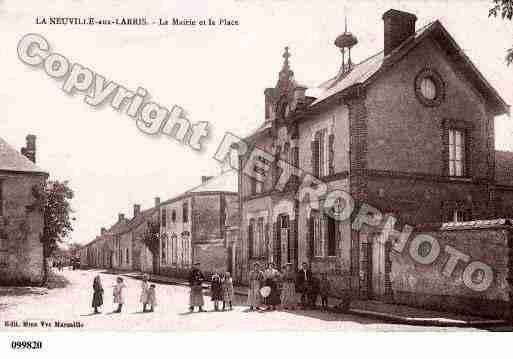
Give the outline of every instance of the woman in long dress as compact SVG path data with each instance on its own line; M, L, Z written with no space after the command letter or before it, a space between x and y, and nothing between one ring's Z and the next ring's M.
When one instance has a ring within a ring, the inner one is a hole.
M265 278L265 286L268 286L271 290L269 295L266 299L266 303L269 310L275 310L280 303L280 296L278 286L278 282L280 277L280 273L275 267L273 263L269 263L269 267L264 274Z
M93 285L93 295L92 306L94 309L94 313L97 314L99 313L98 308L102 306L103 304L103 293L104 291L101 282L100 276L98 275L94 278Z
M189 304L189 308L190 312L193 312L196 305L199 309L199 312L203 312L203 308L204 302L202 284L205 279L203 274L199 268L199 263L195 263L191 272L189 276L190 290Z
M226 272L224 278L222 282L223 292L223 312L227 306L225 305L229 305L229 310L232 310L233 308L232 304L234 295L233 281L230 272Z
M260 293L260 289L263 282L264 277L263 273L260 269L259 263L254 263L254 269L250 271L249 276L248 274L249 280L248 303L250 310L257 309L260 304L262 299Z
M121 313L123 305L124 305L125 301L124 290L127 286L125 285L122 277L117 277L116 281L116 285L114 286L113 293L114 300L112 301L116 304L118 304L118 306L114 313Z
M219 309L219 302L224 299L223 298L223 291L221 278L217 272L215 272L212 277L211 282L211 299L214 303L214 311L218 311Z
M148 276L145 274L142 279L141 286L140 302L142 303L143 307L143 312L145 312L147 311L148 299L148 291L149 287L148 280Z
M287 263L286 268L282 277L281 303L284 309L295 309L296 303L296 294L295 287L296 275L295 271L293 271L291 263Z

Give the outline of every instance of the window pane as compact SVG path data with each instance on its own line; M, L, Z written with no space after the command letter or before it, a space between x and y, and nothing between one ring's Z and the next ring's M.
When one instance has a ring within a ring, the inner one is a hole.
M421 82L421 92L424 97L431 100L435 99L436 95L436 86L433 80L429 78L423 78Z
M461 161L462 157L462 147L460 146L456 146L455 149L455 160L460 161Z
M455 142L456 146L461 146L462 142L462 136L461 131L455 131Z

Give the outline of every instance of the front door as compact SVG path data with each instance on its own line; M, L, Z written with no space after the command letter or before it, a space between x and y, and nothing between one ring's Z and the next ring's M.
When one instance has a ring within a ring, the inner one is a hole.
M382 298L385 294L385 254L386 256L385 244L375 236L373 235L371 245L372 243L372 272L371 276L372 280L372 292L371 296L374 298Z
M283 214L278 216L276 226L276 238L274 258L274 262L277 268L277 269L281 270L282 266L286 263L291 262L292 258L291 257L290 234L290 223L288 215Z

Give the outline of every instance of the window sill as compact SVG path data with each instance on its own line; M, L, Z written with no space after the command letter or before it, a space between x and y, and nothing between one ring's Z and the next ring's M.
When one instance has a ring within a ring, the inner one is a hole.
M265 255L263 256L253 256L248 259L252 260L266 260L266 256Z
M319 257L317 256L312 258L313 261L322 262L328 262L335 261L339 258L336 256L325 256Z
M472 178L467 176L448 176L447 178L452 181L459 182L471 182L472 180Z

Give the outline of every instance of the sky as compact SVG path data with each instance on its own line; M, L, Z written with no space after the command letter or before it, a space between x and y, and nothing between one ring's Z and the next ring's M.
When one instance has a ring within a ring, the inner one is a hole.
M27 133L37 134L37 164L50 173L50 179L68 180L75 194L72 204L76 219L70 241L84 244L94 239L102 227L108 227L115 222L119 212L131 217L133 204L141 204L143 209L151 207L156 196L165 200L199 184L201 176L219 174L221 169L213 156L226 130L244 137L264 121L264 88L275 86L282 63L283 47L290 46L290 62L297 81L308 86L314 86L335 75L341 63L340 53L332 42L344 29L344 18L347 14L349 29L359 40L352 53L353 61L358 62L383 49L383 32L382 13L391 8L416 13L417 28L438 18L483 74L509 104L513 104L513 66L508 68L504 62L505 50L513 45L513 23L487 17L491 1L299 1L224 1L188 0L178 1L102 0L46 1L0 0L0 63L3 67L0 90L0 136L17 148L23 147ZM82 94L67 95L61 88L62 82L49 77L42 69L28 66L18 59L16 52L18 42L27 33L39 33L49 41L51 49L129 89L145 88L153 101L169 108L176 104L184 108L192 122L208 121L211 133L200 153L167 136L149 136L138 130L133 119L109 106L94 108L84 103ZM157 22L159 18L225 18L239 21L239 26L198 27L179 26L76 26L36 25L36 18L45 16L146 17ZM506 116L496 119L496 149L513 150L512 123Z

